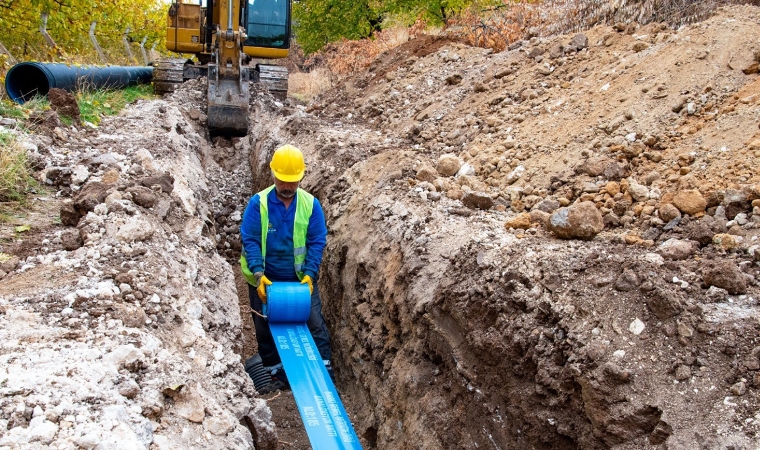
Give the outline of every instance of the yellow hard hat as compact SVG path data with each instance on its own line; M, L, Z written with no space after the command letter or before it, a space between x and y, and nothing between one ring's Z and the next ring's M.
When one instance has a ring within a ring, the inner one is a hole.
M305 171L305 164L302 152L297 148L291 145L284 145L277 149L274 153L269 167L273 170L274 175L278 180L286 182L295 182L299 181L303 178Z

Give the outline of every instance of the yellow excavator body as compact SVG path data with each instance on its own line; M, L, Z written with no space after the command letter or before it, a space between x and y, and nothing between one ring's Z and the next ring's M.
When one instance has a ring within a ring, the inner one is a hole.
M200 31L201 27L201 5L193 4L181 4L177 3L177 13L168 15L168 23L166 35L166 46L168 50L179 53L201 53L204 49L201 39Z
M247 135L250 95L249 82L259 82L277 97L284 99L287 95L287 69L283 66L258 64L253 68L248 67L250 59L285 59L289 53L291 29L291 0L205 0L205 6L201 3L185 3L180 0L174 0L169 7L167 19L166 46L168 50L182 54L186 58L176 58L159 61L153 75L153 84L157 93L170 93L185 80L206 75L208 82L207 123L211 135ZM187 58L188 53L196 57L197 62Z

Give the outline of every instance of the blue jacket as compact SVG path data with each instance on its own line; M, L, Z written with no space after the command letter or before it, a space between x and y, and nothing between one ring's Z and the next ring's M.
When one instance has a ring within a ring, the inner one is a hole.
M266 241L266 265L263 264L261 249L261 220L259 195L255 194L249 201L244 213L240 229L241 237L249 268L253 273L263 271L271 281L298 281L294 266L293 233L297 198L294 199L286 210L283 202L277 198L275 188L267 196L268 213L270 225ZM314 198L313 211L308 225L306 242L307 254L303 268L304 274L315 280L319 270L326 241L327 232L323 210L318 200Z

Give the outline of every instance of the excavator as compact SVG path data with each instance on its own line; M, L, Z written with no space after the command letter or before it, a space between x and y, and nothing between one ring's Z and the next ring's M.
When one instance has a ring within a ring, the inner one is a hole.
M252 59L278 59L287 57L289 52L291 29L291 0L200 0L196 3L186 3L181 0L172 0L168 10L166 44L167 50L185 55L192 54L197 60L182 58L169 58L159 61L153 71L153 83L155 91L160 94L173 92L183 82L193 78L207 77L207 122L210 135L243 136L247 134L249 125L250 82L259 83L277 98L286 99L288 72L286 67L269 64L257 64L251 69L250 64Z

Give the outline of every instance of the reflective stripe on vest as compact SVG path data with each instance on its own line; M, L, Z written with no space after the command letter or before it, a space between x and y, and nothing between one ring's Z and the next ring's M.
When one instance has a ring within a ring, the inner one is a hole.
M313 208L314 197L310 194L302 189L298 188L296 196L296 210L293 233L293 238L295 270L299 280L303 279L304 274L302 270L307 255L306 242L308 227ZM268 195L275 186L270 187L258 193L260 201L261 231L262 229L261 245L262 261L265 266L266 250L266 241L269 222L268 217L268 208L267 201Z

